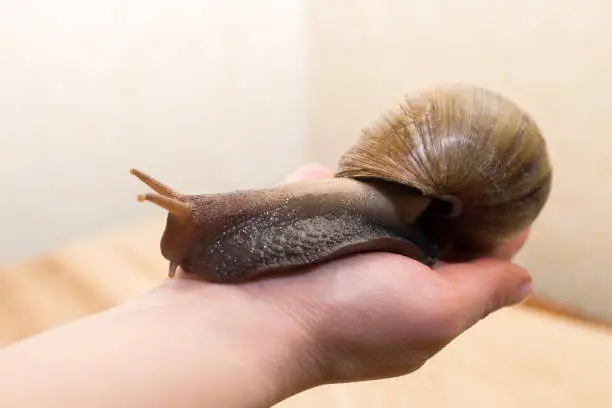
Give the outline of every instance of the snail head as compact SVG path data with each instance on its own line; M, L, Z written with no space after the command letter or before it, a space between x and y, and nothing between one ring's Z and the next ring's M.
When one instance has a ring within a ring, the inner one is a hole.
M174 276L176 269L186 258L197 233L196 225L193 220L194 213L191 197L179 193L152 177L136 169L131 169L129 173L135 176L152 189L155 193L138 194L138 201L142 202L147 201L155 204L168 211L165 230L161 239L161 250L162 254L170 263L169 275Z

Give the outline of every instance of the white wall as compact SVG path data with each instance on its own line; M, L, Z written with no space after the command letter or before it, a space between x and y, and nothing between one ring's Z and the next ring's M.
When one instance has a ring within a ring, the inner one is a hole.
M155 0L105 1L54 0L0 2L0 152L2 196L0 203L0 262L10 262L140 217L162 215L154 206L136 203L135 194L148 190L127 172L134 165L187 192L209 192L275 183L303 161L306 115L306 41L300 0L240 1Z
M531 240L517 260L530 269L538 292L612 321L612 218L609 214L612 207L611 159L612 95L612 49L610 45L612 4L606 0L579 1L531 0L496 1L406 0L311 0L310 5L310 27L312 39L310 132L314 137L310 156L334 167L340 154L355 141L361 129L401 100L405 92L437 83L466 82L495 89L514 99L531 112L541 126L549 143L555 171L553 190L548 206L534 227Z

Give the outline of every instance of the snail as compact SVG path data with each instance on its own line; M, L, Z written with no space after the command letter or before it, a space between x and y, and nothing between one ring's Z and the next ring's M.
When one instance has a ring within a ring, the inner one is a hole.
M530 115L505 96L484 88L462 84L438 86L408 94L402 103L363 131L356 144L340 157L338 168L333 178L293 182L270 188L240 190L227 193L196 195L181 194L141 171L132 168L131 172L155 192L137 196L139 200L151 202L169 211L161 240L161 253L169 262L168 276L173 277L179 265L184 272L214 282L241 282L277 272L288 271L358 253L387 252L403 255L429 266L438 261L461 262L489 255L498 247L528 226L537 218L549 197L552 180L552 167L542 133Z

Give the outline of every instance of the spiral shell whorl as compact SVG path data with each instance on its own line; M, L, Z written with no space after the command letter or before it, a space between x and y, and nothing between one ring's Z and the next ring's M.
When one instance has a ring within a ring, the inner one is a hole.
M452 218L435 218L428 221L426 226L434 241L439 247L441 259L449 261L468 259L488 253L533 222L547 201L551 186L552 170L544 140L537 125L530 116L514 103L501 95L485 89L466 85L453 85L426 90L407 96L403 105L363 132L361 139L340 160L336 177L377 178L400 183L420 190L424 195L444 199L452 197L461 203L459 216Z

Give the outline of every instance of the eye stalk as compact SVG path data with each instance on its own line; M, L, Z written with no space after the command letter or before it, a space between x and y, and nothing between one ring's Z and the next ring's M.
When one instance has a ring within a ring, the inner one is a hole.
M182 195L150 176L136 169L131 169L130 174L134 175L147 185L153 189L158 194L152 193L142 194L137 197L139 202L149 201L165 209L182 221L187 220L191 217L192 214L191 207L181 199Z

